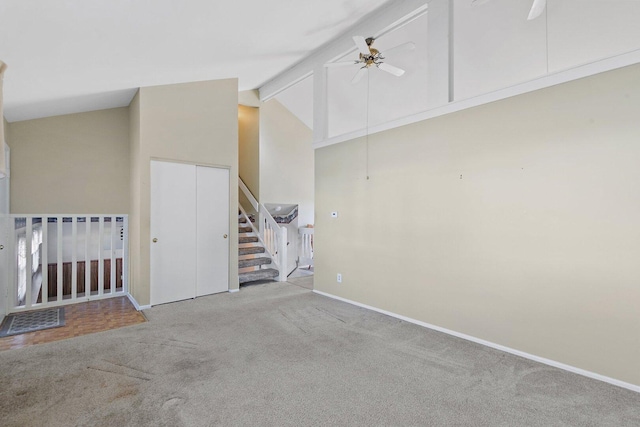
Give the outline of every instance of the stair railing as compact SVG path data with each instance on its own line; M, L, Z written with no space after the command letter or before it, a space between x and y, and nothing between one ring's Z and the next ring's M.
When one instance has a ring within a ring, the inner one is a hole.
M241 213L246 219L271 257L272 261L277 267L279 272L278 281L286 281L288 269L287 266L287 229L278 225L278 224L263 204L259 203L245 184L238 176L239 188L249 201L259 217L257 219L258 227L257 231L242 206L239 206Z
M6 259L9 263L1 274L0 278L8 284L8 313L126 295L128 291L128 216L123 214L13 214L0 216L0 236L7 237L0 242L8 253Z

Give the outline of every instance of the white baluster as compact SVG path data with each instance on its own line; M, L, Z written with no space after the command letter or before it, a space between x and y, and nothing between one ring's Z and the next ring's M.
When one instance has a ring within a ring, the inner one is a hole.
M111 224L110 247L110 252L111 256L110 265L110 292L111 294L115 293L116 285L117 281L116 274L116 235L117 225L115 216L111 216Z
M46 305L48 302L48 218L43 216L42 221L42 243L41 264L42 286L42 303Z
M91 264L90 251L91 229L91 217L87 214L85 221L85 289L85 299L89 298L91 294Z
M123 218L123 241L122 248L123 246L122 269L122 291L127 294L128 291L128 274L129 270L128 261L128 217L126 214Z
M280 232L278 237L279 241L279 248L278 252L279 262L279 281L286 281L288 272L287 265L287 227L280 227L279 232Z
M61 303L63 299L63 259L62 255L63 249L63 218L60 216L56 218L57 224L56 230L57 232L57 291L56 302Z
M104 217L100 215L99 220L98 243L98 295L102 296L104 292L104 268L103 253L102 249L103 245L104 225Z
M31 297L32 299L32 252L31 254L32 246L33 227L32 223L33 219L32 217L26 217L26 237L25 241L26 253L26 264L25 268L26 280L26 288L25 307L29 309L32 305Z
M74 216L72 219L72 225L71 248L72 259L71 262L71 299L74 300L77 298L77 247L78 239L77 234L78 217Z

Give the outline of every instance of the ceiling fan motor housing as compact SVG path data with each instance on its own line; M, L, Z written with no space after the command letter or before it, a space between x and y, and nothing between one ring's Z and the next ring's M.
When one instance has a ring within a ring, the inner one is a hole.
M360 62L365 63L364 67L369 67L373 65L379 65L380 59L384 59L378 50L372 47L372 45L375 40L376 39L372 37L367 37L365 41L369 49L370 54L368 55L360 53Z

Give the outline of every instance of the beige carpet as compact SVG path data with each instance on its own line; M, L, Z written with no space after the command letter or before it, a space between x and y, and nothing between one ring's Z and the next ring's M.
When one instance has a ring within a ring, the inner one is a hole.
M309 275L311 276L306 276L291 278L288 279L288 282L302 287L306 289L312 290L313 288L313 275Z
M223 294L155 307L145 312L149 319L147 323L72 339L0 353L0 425L7 426L399 426L640 426L640 394L539 364L314 294L299 286L287 283L271 283L243 288L238 294Z

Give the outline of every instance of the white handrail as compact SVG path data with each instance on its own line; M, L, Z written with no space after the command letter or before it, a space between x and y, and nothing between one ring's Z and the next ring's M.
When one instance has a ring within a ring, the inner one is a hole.
M258 222L259 226L257 232L253 224L249 223L261 242L268 252L271 257L273 262L278 268L279 274L278 281L286 281L288 269L287 266L287 231L286 227L281 227L275 220L263 204L259 203L251 193L240 177L238 179L240 189L250 202L258 214ZM239 205L240 212L248 219L247 215L243 208Z

